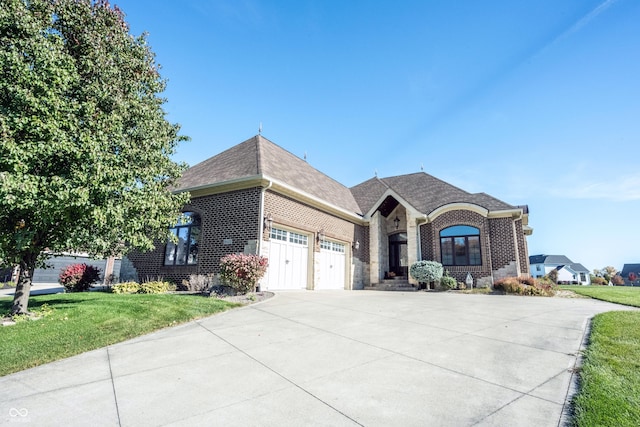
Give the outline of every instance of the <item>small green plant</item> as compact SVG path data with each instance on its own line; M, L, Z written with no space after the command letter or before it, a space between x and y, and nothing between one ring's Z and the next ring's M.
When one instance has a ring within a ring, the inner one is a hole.
M268 266L268 262L267 258L257 255L250 254L250 255L238 253L224 256L220 260L220 280L225 284L233 288L239 294L245 294L255 289L258 282L264 275Z
M111 287L111 292L117 294L131 294L138 293L140 286L137 282L129 281L131 282L125 282L117 284Z
M456 279L448 275L448 272L445 272L445 275L440 279L440 283L441 287L445 290L449 290L454 289L458 286Z
M67 292L81 292L88 291L91 285L100 280L100 271L97 267L84 263L79 264L71 264L62 270L59 276L59 283L64 287Z
M171 290L175 290L175 286L170 283L166 281L149 281L151 282L141 283L137 292L141 294L156 294L165 293Z

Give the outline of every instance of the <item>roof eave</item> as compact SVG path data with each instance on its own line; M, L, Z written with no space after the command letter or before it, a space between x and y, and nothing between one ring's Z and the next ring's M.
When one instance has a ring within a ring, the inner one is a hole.
M326 212L330 213L347 220L364 226L367 222L360 215L342 208L278 180L262 174L258 174L251 176L182 189L174 191L176 193L189 192L192 197L202 197L232 191L258 187L270 187L271 190L294 198Z

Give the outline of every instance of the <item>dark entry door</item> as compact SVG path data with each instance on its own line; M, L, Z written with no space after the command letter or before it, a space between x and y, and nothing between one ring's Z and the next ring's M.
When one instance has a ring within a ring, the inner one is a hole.
M389 236L389 271L394 273L398 276L407 276L408 271L407 237L406 233L398 233L393 235Z

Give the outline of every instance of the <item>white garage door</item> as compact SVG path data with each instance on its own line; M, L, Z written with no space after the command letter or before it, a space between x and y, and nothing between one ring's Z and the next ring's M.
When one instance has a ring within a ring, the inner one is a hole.
M319 254L319 267L318 272L319 276L316 282L316 289L345 289L345 245L340 243L324 240L320 242L321 250Z
M269 266L261 287L268 290L282 290L307 289L308 255L308 236L290 231L274 228L272 228L270 235L268 260Z

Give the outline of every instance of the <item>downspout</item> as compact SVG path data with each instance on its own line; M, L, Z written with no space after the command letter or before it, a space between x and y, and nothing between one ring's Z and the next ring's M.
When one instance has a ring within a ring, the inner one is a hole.
M265 196L266 191L274 184L270 179L267 186L263 187L261 191L260 206L259 226L258 241L256 247L257 254L260 255L261 251L262 242L263 242L265 214L264 210Z

